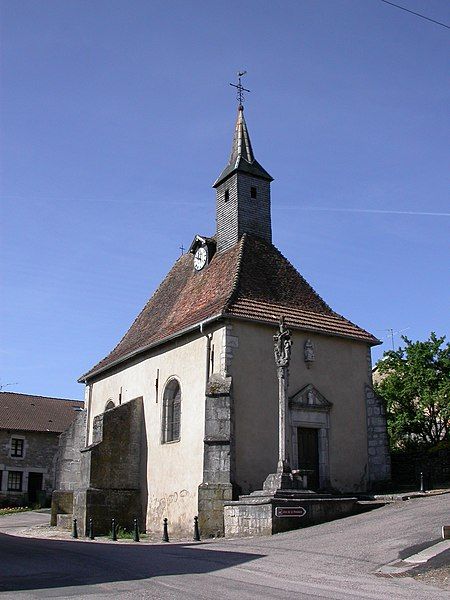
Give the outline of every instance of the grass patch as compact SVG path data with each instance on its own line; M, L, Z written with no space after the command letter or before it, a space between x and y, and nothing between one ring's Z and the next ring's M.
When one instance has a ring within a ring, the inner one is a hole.
M119 526L116 527L116 532L117 540L126 539L132 540L134 537L134 531L132 530L127 530L126 528ZM139 533L140 538L143 539L147 538L147 534ZM112 538L112 531L110 531L108 536L111 540Z

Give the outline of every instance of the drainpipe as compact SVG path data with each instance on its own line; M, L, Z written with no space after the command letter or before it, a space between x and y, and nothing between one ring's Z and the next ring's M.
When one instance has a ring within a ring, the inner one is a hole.
M209 379L210 373L210 357L211 349L212 333L208 333L210 334L205 334L206 340L206 357L205 374L206 378L205 385L205 390ZM199 324L200 333L204 334L203 333L203 329L206 322L204 321Z
M88 400L87 404L86 431L85 442L85 446L89 446L89 427L91 411L92 397L93 384L88 384Z

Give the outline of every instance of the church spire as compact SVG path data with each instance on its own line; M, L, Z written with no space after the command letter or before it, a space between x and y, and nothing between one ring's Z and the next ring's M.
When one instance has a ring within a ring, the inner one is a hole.
M273 179L265 169L255 159L244 115L243 100L243 91L249 91L242 87L240 78L244 73L239 73L239 85L230 84L238 89L238 110L229 162L213 185L216 191L217 252L221 252L234 245L246 233L259 237L270 243L272 239L271 226L270 183Z
M264 179L270 182L273 178L269 174L255 159L246 122L244 116L244 106L239 104L230 158L228 163L212 186L216 188L224 181L237 171L245 172L250 175Z

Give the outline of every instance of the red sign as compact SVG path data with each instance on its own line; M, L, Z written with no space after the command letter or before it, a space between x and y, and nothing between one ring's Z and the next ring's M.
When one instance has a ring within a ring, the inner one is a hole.
M275 507L275 517L302 517L306 515L306 509L303 507Z

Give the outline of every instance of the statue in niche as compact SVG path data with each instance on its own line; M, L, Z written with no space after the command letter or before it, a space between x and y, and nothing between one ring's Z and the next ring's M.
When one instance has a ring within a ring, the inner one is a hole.
M291 349L292 341L290 335L290 331L285 328L284 319L281 315L279 325L279 333L273 336L275 344L274 345L275 362L278 367L288 367L290 361Z
M314 405L315 403L315 395L312 389L310 389L307 393L307 400L309 405Z
M311 340L307 339L304 345L304 360L308 368L309 368L311 363L315 360L314 346Z

